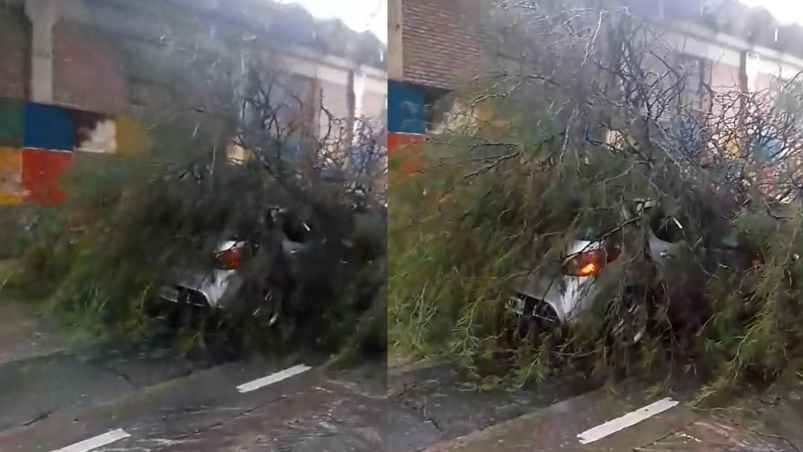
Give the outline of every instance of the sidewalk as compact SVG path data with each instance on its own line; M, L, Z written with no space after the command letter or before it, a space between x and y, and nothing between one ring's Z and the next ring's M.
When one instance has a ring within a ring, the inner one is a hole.
M3 288L0 292L0 364L18 360L25 359L52 354L65 348L64 340L54 331L56 327L51 325L46 325L44 321L37 315L35 306L22 301L14 294Z
M774 403L767 403L764 396L759 400L741 402L737 407L707 412L696 411L681 400L660 397L646 398L641 391L623 390L619 394L640 394L627 397L613 396L605 390L596 391L558 403L549 407L430 448L431 452L460 452L567 451L631 451L654 452L662 451L725 452L748 451L752 452L799 451L803 446L803 391L787 389L771 397ZM657 406L663 411L646 416L644 409Z
M29 300L18 288L14 288L11 281L15 276L20 265L18 261L11 259L0 259L0 364L48 355L62 351L69 347L65 332L53 321L48 321L38 313L38 302Z

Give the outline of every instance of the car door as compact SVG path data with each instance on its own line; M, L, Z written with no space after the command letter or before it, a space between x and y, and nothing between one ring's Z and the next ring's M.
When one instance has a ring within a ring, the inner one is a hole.
M660 274L664 274L673 268L673 264L679 257L684 256L687 245L683 223L675 217L666 214L660 206L655 201L647 199L637 199L625 203L622 210L624 219L631 227L629 231L631 240L628 245L630 255L634 255L643 244L641 235L642 227L646 227L647 233L646 237L649 257L657 266Z
M655 265L660 283L672 294L683 292L704 282L702 267L697 268L701 263L689 242L689 232L685 221L680 217L668 214L658 206L652 206L645 210L645 216L648 222L648 245L649 257Z

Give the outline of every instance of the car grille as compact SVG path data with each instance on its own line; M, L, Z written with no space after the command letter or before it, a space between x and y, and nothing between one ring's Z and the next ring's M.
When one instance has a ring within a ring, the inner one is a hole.
M209 307L210 305L205 295L201 291L179 286L177 287L166 287L162 289L159 295L161 299L176 303L184 303L202 307Z
M557 325L560 323L559 317L553 307L548 303L542 300L537 299L521 294L517 294L510 297L507 305L509 310L520 316L531 316L539 320L544 326Z
M205 295L199 291L190 289L182 288L180 292L183 301L193 305L204 307L208 307L209 303Z
M533 315L538 319L545 325L556 325L560 323L559 318L556 312L552 306L542 300L535 300L535 303L533 311Z

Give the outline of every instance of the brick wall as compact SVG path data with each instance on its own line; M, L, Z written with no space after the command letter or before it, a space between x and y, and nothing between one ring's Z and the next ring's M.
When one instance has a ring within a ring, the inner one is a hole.
M28 60L28 50L30 46L30 26L21 8L0 8L0 97L22 100L26 98L26 91L29 67Z
M114 114L122 112L127 108L128 96L127 77L124 73L122 65L110 47L105 44L102 37L93 35L92 29L66 21L60 21L53 28L54 56L54 96L56 102L95 112Z
M97 112L113 114L124 111L127 107L128 90L122 68L110 47L104 44L104 40L93 35L90 30L67 21L57 23L53 30L54 58L54 102ZM0 8L0 84L0 98L23 100L28 98L29 73L30 69L29 56L31 44L30 33L30 23L21 8Z
M402 25L404 80L415 83L442 88L452 88L455 80L471 78L479 72L485 60L485 53L481 38L471 33L469 27L461 15L457 0L402 0Z

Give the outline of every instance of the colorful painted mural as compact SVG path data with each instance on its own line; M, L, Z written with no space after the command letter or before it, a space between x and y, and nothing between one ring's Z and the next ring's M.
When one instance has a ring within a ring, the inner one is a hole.
M388 80L388 131L387 135L388 153L388 187L392 188L403 182L422 170L424 165L424 156L420 145L425 139L425 94L417 87L404 82Z
M150 142L145 131L127 114L118 117L56 106L0 98L0 205L32 204L41 205L54 205L66 201L66 194L60 183L61 176L69 168L75 153L115 153L121 150L128 154L150 149Z
M406 83L388 80L388 130L395 133L425 133L425 96L421 89L412 85Z

